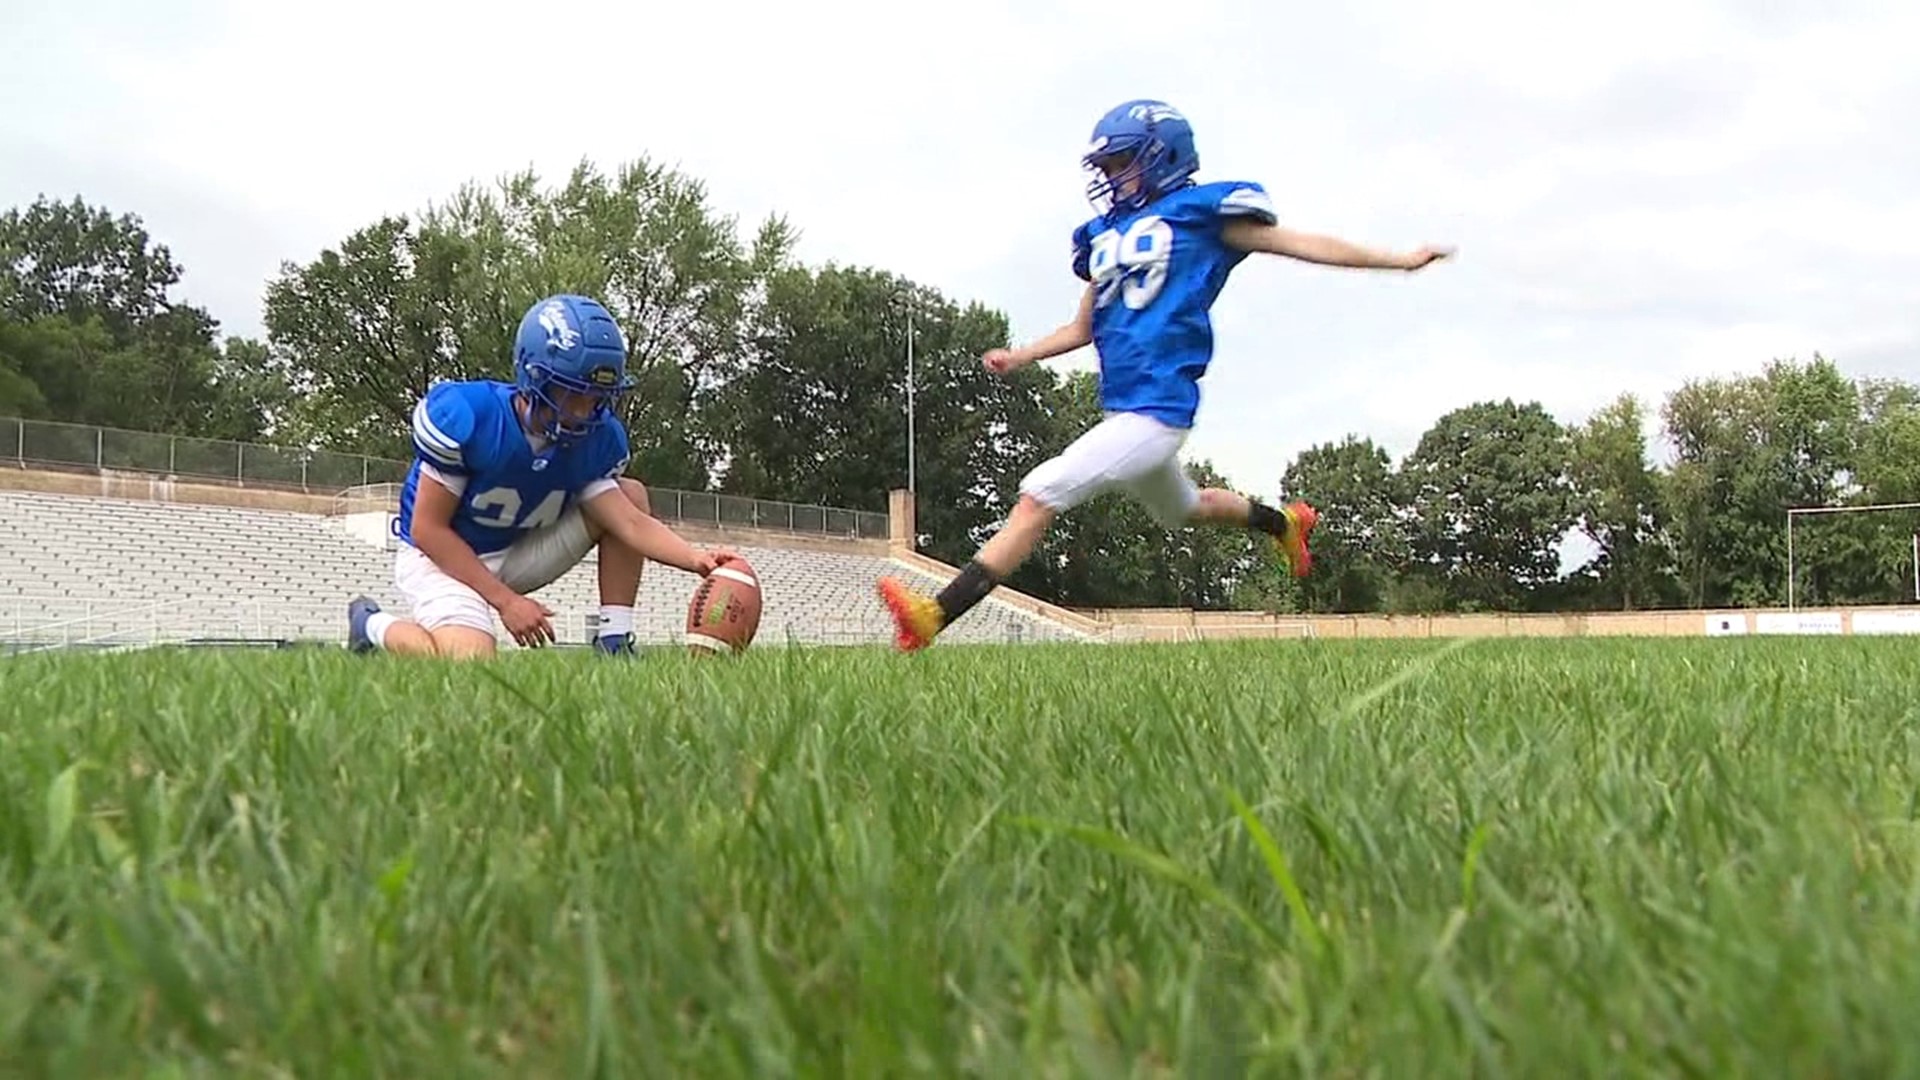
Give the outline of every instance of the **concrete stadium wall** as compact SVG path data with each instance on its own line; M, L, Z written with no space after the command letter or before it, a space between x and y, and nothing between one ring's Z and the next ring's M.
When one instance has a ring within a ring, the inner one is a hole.
M1752 634L1920 634L1920 605L1889 605L1839 608L1678 610L1552 614L1378 615L1271 614L1258 612L1198 612L1181 609L1080 609L1078 613L1112 628L1114 638L1151 641L1305 637L1328 638L1577 637L1738 636Z

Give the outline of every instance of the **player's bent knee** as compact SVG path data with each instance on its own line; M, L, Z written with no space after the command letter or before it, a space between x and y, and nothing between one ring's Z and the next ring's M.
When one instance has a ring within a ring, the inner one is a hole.
M1182 506L1160 505L1151 505L1147 507L1149 514L1160 527L1171 530L1193 525L1206 519L1200 504L1196 502Z
M635 506L645 513L651 514L650 499L649 493L643 483L636 479L623 476L617 481L622 491Z
M1031 493L1023 493L1016 503L1011 516L1012 522L1031 523L1043 523L1051 521L1060 511L1041 498Z

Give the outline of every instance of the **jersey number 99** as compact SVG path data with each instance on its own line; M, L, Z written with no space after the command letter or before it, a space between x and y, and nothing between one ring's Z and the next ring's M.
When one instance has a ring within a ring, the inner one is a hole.
M1159 295L1167 277L1174 236L1171 226L1158 216L1148 215L1133 222L1124 233L1110 227L1091 241L1088 268L1089 276L1096 287L1095 305L1104 309L1118 294L1129 309L1139 310L1148 306Z

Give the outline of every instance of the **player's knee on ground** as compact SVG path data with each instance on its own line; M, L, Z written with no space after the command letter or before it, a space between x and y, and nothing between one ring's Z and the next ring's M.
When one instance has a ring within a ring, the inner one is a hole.
M497 642L493 634L462 625L445 625L429 632L433 642L435 655L455 659L493 656L497 651Z

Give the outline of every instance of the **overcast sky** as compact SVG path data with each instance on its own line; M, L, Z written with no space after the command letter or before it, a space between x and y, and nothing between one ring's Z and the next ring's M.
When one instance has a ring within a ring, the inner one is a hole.
M233 0L0 0L0 206L71 195L141 216L186 267L185 297L210 308L229 333L261 334L261 292L282 259L305 260L383 213L414 211L472 181L531 166L556 179L584 155L610 167L643 153L704 178L718 207L750 225L776 211L803 230L802 258L881 266L1009 312L1018 339L1043 334L1071 313L1079 287L1068 269L1068 236L1088 212L1077 157L1097 116L1129 96L1164 97L1195 124L1205 179L1255 179L1270 188L1285 223L1380 245L1457 244L1459 259L1409 278L1253 260L1237 271L1215 311L1219 345L1190 455L1212 457L1239 486L1265 493L1300 449L1356 431L1403 455L1442 411L1510 391L1574 422L1624 390L1656 405L1685 378L1756 371L1773 357L1831 356L1850 374L1920 375L1920 5L1896 2L1629 0L1603 5L1514 0L1372 0L1351 6L1183 0L790 3L761 0L676 5L589 0L559 5L350 0L295 6Z

